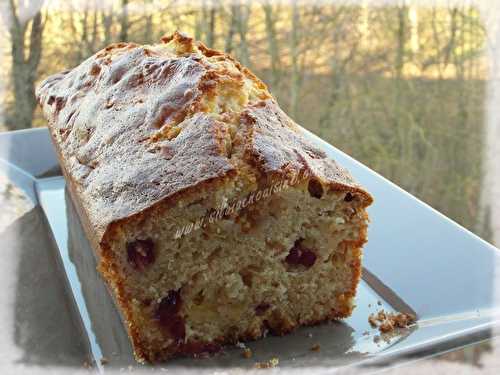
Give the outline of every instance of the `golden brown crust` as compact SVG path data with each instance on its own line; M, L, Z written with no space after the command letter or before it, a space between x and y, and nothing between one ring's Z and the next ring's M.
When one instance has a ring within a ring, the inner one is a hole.
M366 206L372 203L372 197L360 186L355 182L349 172L327 156L326 153L314 146L300 131L298 126L282 111L274 100L266 100L247 107L241 116L241 124L246 126L246 159L253 165L266 177L272 176L283 178L289 175L307 172L310 176L318 180L333 190L357 192L362 196Z
M194 110L201 95L199 87L203 82L202 77L208 71L192 57L167 59L158 54L147 55L148 48L128 44L122 45L118 44L95 55L71 71L50 77L41 84L37 91L38 99L48 119L52 136L60 148L61 160L77 186L78 193L100 240L111 222L134 215L158 201L204 181L225 176L234 169L224 153L219 133L224 130L219 122L199 112L190 118L178 138L170 141L152 143L147 140L156 134L161 126L172 121L179 121L188 110ZM192 147L184 146L188 140Z

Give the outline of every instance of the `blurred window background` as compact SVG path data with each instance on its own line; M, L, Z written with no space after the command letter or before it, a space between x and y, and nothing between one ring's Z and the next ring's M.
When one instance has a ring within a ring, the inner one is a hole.
M489 68L486 48L488 35L479 5L468 1L384 2L379 6L367 1L252 1L98 0L78 1L4 0L0 6L3 19L0 47L1 61L0 77L1 106L0 131L46 126L35 100L33 87L46 76L74 66L110 43L119 41L158 42L161 36L178 29L201 40L208 46L227 51L249 67L266 82L285 111L300 124L381 174L487 240L491 240L487 199L482 188L484 160L486 97Z

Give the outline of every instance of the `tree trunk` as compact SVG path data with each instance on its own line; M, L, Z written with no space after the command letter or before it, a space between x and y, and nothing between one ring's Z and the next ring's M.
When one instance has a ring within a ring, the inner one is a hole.
M129 1L127 0L122 0L121 4L122 8L120 18L120 30L119 39L122 43L128 41L128 29L129 25L128 14L128 5Z
M36 13L32 19L21 22L14 0L10 0L7 6L8 14L8 20L10 39L12 64L11 77L14 89L14 100L12 117L7 122L7 127L12 130L27 128L31 128L33 115L36 105L35 91L34 86L41 57L42 47L42 33L43 31L42 18L40 10ZM29 44L26 40L29 29Z
M290 114L293 119L297 121L298 103L299 93L301 84L299 62L299 43L300 21L299 8L296 0L292 4L292 19L290 43L292 69L291 76L290 99Z
M404 4L403 6L397 8L398 27L397 32L397 46L395 64L395 74L398 81L401 79L404 65L405 61L404 62L406 47L405 49L406 42L407 26L406 28L407 12L407 8Z
M195 14L195 27L194 31L195 39L197 40L201 40L203 35L203 29L204 15L205 11L201 11L197 10Z
M418 13L418 8L414 5L410 5L408 13L409 14L410 34L410 40L411 50L413 55L419 52L419 33L418 24L419 20Z
M214 5L212 4L209 10L208 15L209 15L209 19L207 31L206 42L208 47L213 48L215 43L215 29L216 13L216 9Z
M102 16L101 14L102 20L103 30L104 36L103 45L106 46L110 44L112 40L112 34L113 14L113 10L109 8L109 13L106 12L106 8L102 10Z
M394 65L394 89L392 99L392 121L394 129L397 135L396 145L398 162L395 166L395 170L392 171L390 178L399 178L399 183L413 194L415 194L413 177L409 172L408 168L411 161L411 143L409 139L408 125L404 119L406 115L401 108L401 97L405 92L405 84L403 77L406 55L407 27L407 8L403 1L403 5L396 7L398 26L396 32L396 47Z
M490 33L485 51L488 51L488 59L491 63L489 70L489 78L487 82L486 99L486 116L484 124L483 137L480 195L478 212L475 231L479 235L497 246L500 246L500 164L498 160L500 153L500 112L498 104L500 100L500 30L497 26L497 18L500 14L500 4L495 5L491 8L483 4L482 9L482 17ZM497 270L495 285L499 285L499 270ZM497 287L496 298L500 298L500 291Z
M245 6L238 2L237 7L237 28L240 40L239 51L239 58L243 65L250 66L250 62L248 46L247 37L248 28L248 24L250 9L249 5L245 4Z
M145 17L145 23L143 39L144 43L150 43L154 42L153 31L153 16L152 11L150 8L151 4L151 0L144 0L145 2L144 4L146 8L147 14Z
M237 17L236 9L234 4L232 4L230 8L230 22L228 32L225 41L225 45L224 49L227 53L231 53L233 51L233 47L234 37L236 31Z
M89 9L88 4L85 4L85 8L83 14L81 25L82 30L81 39L79 42L78 50L77 55L78 61L76 61L77 65L86 55L86 50L85 52L87 42L88 40L88 27Z
M87 44L87 56L91 56L90 55L95 53L96 51L96 47L98 36L98 9L97 4L94 4L93 15L92 27L92 31L91 36Z
M266 36L268 44L268 49L271 61L271 71L272 75L271 80L271 88L276 90L279 85L281 76L281 69L280 71L281 64L278 45L276 34L275 21L276 21L273 15L273 10L271 4L267 2L263 4L263 8L265 16Z

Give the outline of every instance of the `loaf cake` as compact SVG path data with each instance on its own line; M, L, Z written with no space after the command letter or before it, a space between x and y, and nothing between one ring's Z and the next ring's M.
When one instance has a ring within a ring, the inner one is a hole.
M198 356L218 351L223 345L259 338L269 333L283 335L298 327L350 316L361 271L362 246L366 241L368 216L365 210L372 201L370 194L352 180L350 174L308 140L301 129L280 108L263 82L229 55L209 48L187 36L177 32L154 45L127 43L112 44L89 58L75 68L49 77L36 90L37 98L48 121L50 131L70 193L98 261L98 268L107 284L121 314L138 361L156 362L180 355Z

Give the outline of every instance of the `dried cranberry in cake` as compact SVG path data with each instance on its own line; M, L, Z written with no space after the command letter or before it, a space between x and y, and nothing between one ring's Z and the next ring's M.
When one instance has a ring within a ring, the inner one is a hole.
M354 198L354 196L349 192L345 195L344 200L344 201L349 202L353 200Z
M179 316L174 316L168 323L166 326L170 334L174 339L177 343L181 342L184 340L185 336L185 323L183 318Z
M290 265L302 265L307 268L309 268L313 266L316 260L316 254L310 249L306 247L302 244L303 239L298 239L300 240L295 241L294 245L285 259L286 263Z
M185 326L184 319L178 315L182 305L182 301L179 291L171 290L160 302L157 309L155 317L163 328L165 328L169 335L173 337L178 342L182 341L185 337Z
M311 196L315 198L319 199L322 197L323 193L323 189L322 185L319 181L315 179L311 179L308 184L308 190Z
M285 261L289 264L293 265L297 265L300 264L300 259L301 253L299 249L296 245L294 245L285 259Z
M301 256L300 263L301 264L307 268L309 268L313 266L316 260L316 254L313 252L308 250L304 250Z
M128 242L126 246L127 250L127 259L134 269L143 270L153 263L154 263L155 259L154 248L154 244L151 239L147 239L143 240L139 239L131 242Z
M180 310L182 304L182 300L179 291L171 290L161 301L158 307L157 313L157 317L160 321L160 323L166 322L172 316L177 314Z
M257 316L261 316L265 314L266 311L270 308L270 304L268 303L263 302L261 303L255 307L255 312Z

